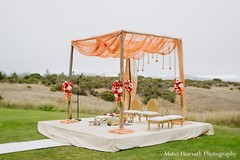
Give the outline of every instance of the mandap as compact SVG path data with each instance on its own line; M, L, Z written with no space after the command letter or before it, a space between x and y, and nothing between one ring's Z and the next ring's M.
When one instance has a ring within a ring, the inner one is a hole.
M130 107L131 96L133 98L136 92L137 82L136 75L135 80L132 73L133 72L133 64L142 59L146 56L153 55L157 56L159 55L163 56L169 55L173 53L177 55L178 63L178 67L179 79L184 86L184 78L183 57L182 40L178 38L174 38L149 34L132 32L121 30L115 32L83 39L73 40L71 43L70 64L69 69L69 76L71 77L72 73L73 59L73 52L75 48L78 52L87 56L95 56L103 58L119 58L120 62L120 80L122 81L133 78L134 83L135 81L133 90L129 96L125 96L125 103L126 109ZM181 114L185 119L186 113L186 107L185 92L183 87L180 97L181 101ZM123 128L123 107L120 107L120 128ZM124 59L125 61L125 71L124 68Z

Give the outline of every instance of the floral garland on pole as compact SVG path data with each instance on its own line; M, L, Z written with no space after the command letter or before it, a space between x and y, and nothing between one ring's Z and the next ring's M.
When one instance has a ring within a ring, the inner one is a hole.
M129 80L124 83L124 86L121 81L122 80L117 80L113 83L112 87L112 91L115 97L116 105L120 107L120 124L119 129L110 129L109 131L110 133L121 134L127 134L135 132L132 130L123 128L124 120L123 103L122 93L123 91L123 85L126 92L130 93L132 89L133 85L132 84ZM127 117L127 115L125 119L126 121Z
M112 89L113 95L114 93L116 104L119 105L117 104L122 104L122 100L123 102L122 97L123 88L122 90L123 85L121 81L120 80L116 80L113 84Z
M178 80L174 79L174 90L175 94L176 94L181 96L183 91L184 86L182 82Z
M113 84L112 87L112 91L115 97L116 103L117 104L122 103L123 100L122 99L123 86L127 93L130 94L131 90L132 92L133 86L133 85L130 80L125 81L124 84L124 86L122 83L120 80L116 80Z
M66 93L65 94L65 100L67 101L68 107L68 119L60 121L61 123L65 123L66 124L78 122L77 120L72 119L72 112L71 103L71 99L72 93L71 95L72 90L72 86L73 86L71 82L69 81L65 81L64 83L63 81L62 88L62 92Z
M132 92L133 87L133 83L129 80L128 80L124 82L124 87L128 94L130 94L131 90Z
M62 85L62 92L66 93L65 94L65 99L68 101L72 100L71 99L72 85L72 83L68 81L65 81Z

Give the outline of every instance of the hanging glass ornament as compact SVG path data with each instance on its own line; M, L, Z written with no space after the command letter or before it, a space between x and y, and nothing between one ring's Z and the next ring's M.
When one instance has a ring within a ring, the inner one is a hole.
M138 59L137 72L139 72L139 59Z
M142 65L142 71L144 71L144 57L145 57L143 53Z
M158 54L156 54L156 62L158 62Z
M149 57L149 52L148 54L148 60L147 64L150 64Z
M164 70L164 54L162 57L162 70Z
M169 55L169 70L171 70L171 52Z
M137 68L137 72L139 72L139 67L140 65L139 60L140 62L140 57L138 53L138 63Z

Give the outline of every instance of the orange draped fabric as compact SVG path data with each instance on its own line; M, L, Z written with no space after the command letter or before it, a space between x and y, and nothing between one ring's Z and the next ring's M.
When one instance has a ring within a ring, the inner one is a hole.
M104 58L118 58L122 59L121 54L121 47L123 47L123 59L131 59L138 60L143 58L145 53L154 54L166 55L171 53L172 51L176 49L178 54L179 74L180 79L185 85L184 78L183 58L182 43L181 39L162 36L158 36L154 35L139 33L120 30L115 32L99 36L84 39L76 40L72 40L72 46L79 52L87 56L96 56ZM184 88L181 98L181 105L182 107L181 112L184 119L186 115L186 107L185 92ZM129 78L129 70L130 69L126 68L125 79ZM70 64L70 73L71 75L72 59L72 53L71 51ZM120 37L121 33L123 36L123 46L121 46L121 41Z
M177 43L178 39L166 37L144 34L137 33L124 31L120 30L122 31L118 31L108 34L85 39L75 40L72 41L72 44L77 51L85 55L90 56L98 56L104 58L108 58L110 57L115 58L119 58L120 56L120 34L123 33L124 37L124 59L130 59L128 58L137 59L142 59L144 55L144 53L156 54L157 53L163 55L169 54L177 47Z

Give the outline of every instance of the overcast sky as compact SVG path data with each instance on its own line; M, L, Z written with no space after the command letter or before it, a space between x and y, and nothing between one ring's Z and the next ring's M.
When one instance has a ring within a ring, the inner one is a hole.
M183 40L183 49L185 74L196 75L236 76L240 76L240 0L124 0L37 0L0 0L0 70L8 73L37 72L43 74L47 69L52 73L59 73L63 72L68 75L69 64L70 44L71 40L74 40L111 32L122 29L126 30L180 38ZM75 50L73 70L77 73L93 73L111 75L116 75L119 71L119 60L115 59L106 59L89 57L79 54ZM149 65L145 65L145 71L140 73L146 76L172 75L172 71L166 70L162 72L160 63L152 63Z

